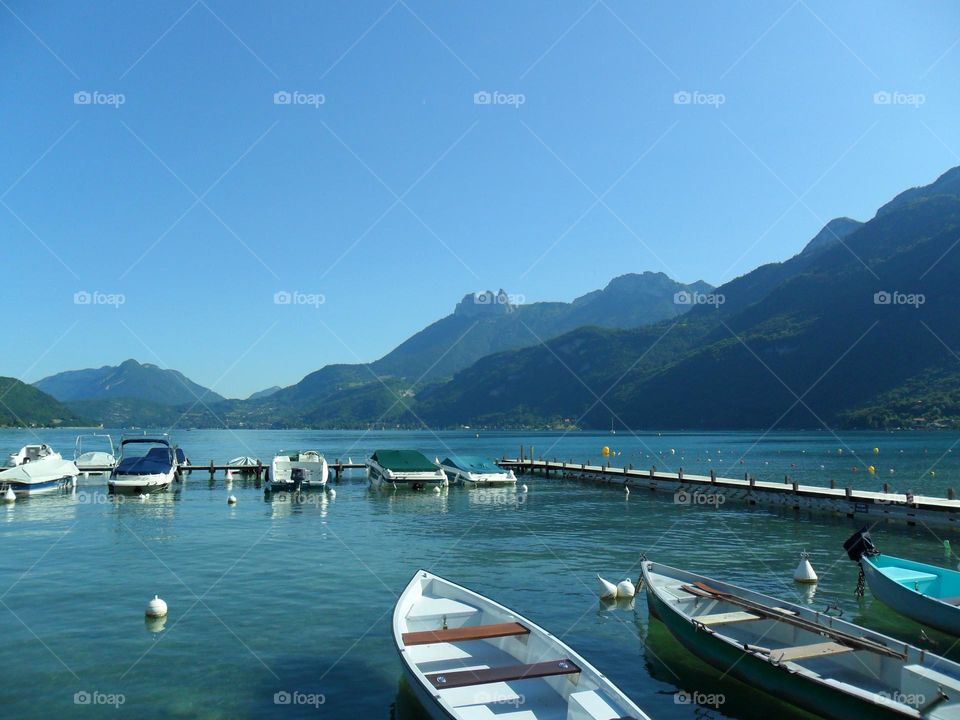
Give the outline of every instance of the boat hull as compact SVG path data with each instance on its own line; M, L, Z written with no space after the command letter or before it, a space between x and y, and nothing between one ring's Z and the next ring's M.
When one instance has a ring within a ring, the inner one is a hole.
M112 475L108 480L108 489L115 493L146 493L164 491L171 485L174 479L175 471L172 471L168 474L142 475Z
M886 576L866 556L861 559L861 563L867 583L874 596L883 603L901 614L918 622L956 636L960 636L960 608L934 599L901 584Z
M447 477L441 470L434 473L408 473L398 472L391 478L387 478L384 474L384 469L374 463L368 463L368 476L371 487L377 489L400 490L398 489L421 490L436 487L445 487L450 483Z
M9 486L16 495L31 495L57 491L74 487L76 478L69 476L64 476L57 478L53 478L29 482L12 480L8 481L0 481L0 486Z
M745 653L705 632L700 631L683 617L678 615L655 595L648 587L648 598L651 609L655 608L655 614L686 649L721 672L779 699L818 715L836 720L848 720L852 718L903 720L904 715L898 711L884 709L871 702L861 702L846 693L832 690L820 686L813 688L786 669L776 667L765 661Z

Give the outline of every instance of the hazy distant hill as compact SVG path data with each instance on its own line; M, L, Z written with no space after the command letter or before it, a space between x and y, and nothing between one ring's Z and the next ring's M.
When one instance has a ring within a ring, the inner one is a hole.
M118 366L105 366L100 368L62 372L35 382L34 386L63 402L83 400L101 400L117 398L136 398L170 406L195 402L199 399L208 404L224 400L222 396L193 382L175 370L165 370L151 364L143 364L131 359Z
M272 386L272 387L259 391L253 393L246 399L251 400L255 400L265 398L270 396L274 394L278 391L282 389L280 386Z
M25 426L74 426L84 424L84 420L53 398L34 387L13 378L0 377L0 426L8 427Z
M629 427L733 428L822 427L822 423L872 426L960 422L960 359L960 324L955 313L960 300L960 252L952 251L960 234L960 176L955 168L930 185L901 194L866 224L840 223L843 242L825 241L783 263L764 266L715 290L726 299L719 307L699 306L677 323L665 322L631 331L575 330L541 346L488 357L420 397L416 413L432 424L505 424L575 420L586 426L609 427L613 414Z

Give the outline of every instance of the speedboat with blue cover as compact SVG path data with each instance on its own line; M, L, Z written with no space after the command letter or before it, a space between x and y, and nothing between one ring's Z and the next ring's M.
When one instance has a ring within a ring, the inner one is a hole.
M859 563L863 579L877 599L903 615L916 621L956 636L960 636L960 572L950 569L882 554L877 549L865 528L856 533L843 544L851 560Z
M861 718L951 720L960 719L960 664L900 641L843 620L817 608L794 604L689 572L644 560L641 565L651 614L660 619L681 644L722 673L822 717L844 720Z
M9 455L6 469L0 472L0 488L11 488L15 494L27 495L73 487L80 472L74 462L63 459L61 455L46 444L31 444L23 447L17 452Z
M447 477L437 464L431 461L422 452L406 449L376 450L366 462L368 475L371 486L377 489L384 488L404 488L419 490L429 487L440 487L448 484Z
M176 451L167 435L150 437L126 437L121 439L119 460L108 478L108 487L111 492L127 492L148 493L165 489L174 481L178 471Z
M484 485L510 483L516 483L516 478L512 470L504 470L485 457L473 455L452 455L445 458L441 463L441 468L446 474L451 483L459 482L465 485Z

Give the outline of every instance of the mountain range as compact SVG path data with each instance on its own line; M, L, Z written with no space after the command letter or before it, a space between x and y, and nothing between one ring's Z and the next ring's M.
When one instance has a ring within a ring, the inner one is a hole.
M283 427L452 426L540 427L717 428L950 426L960 423L960 328L953 313L960 295L953 278L960 272L960 168L951 169L931 184L901 192L865 223L845 217L833 219L792 258L760 267L715 289L705 283L683 285L659 273L626 274L570 303L526 303L504 291L467 294L452 313L420 331L385 356L369 364L325 366L292 386L257 393L245 400L228 400L174 372L128 360L119 366L63 373L39 381L36 386L67 405L46 408L57 416L88 417L108 424Z

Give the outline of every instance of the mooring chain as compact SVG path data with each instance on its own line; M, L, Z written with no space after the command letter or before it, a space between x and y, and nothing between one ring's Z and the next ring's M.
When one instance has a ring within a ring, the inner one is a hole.
M865 574L863 569L862 564L859 564L859 574L856 587L855 594L856 597L860 598L864 597L865 593Z

